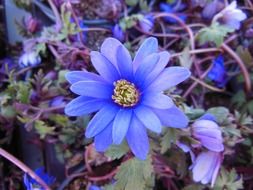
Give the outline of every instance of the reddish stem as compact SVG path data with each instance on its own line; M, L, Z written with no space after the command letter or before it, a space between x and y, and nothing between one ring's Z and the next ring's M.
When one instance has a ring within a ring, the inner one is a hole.
M6 151L4 149L0 148L0 155L2 156L14 164L22 170L29 175L34 179L46 190L51 190L51 189L42 179L27 166L15 157Z
M229 46L224 43L220 46L238 63L238 64L240 68L245 81L245 88L247 93L249 94L251 91L251 82L249 73L246 67L241 59Z

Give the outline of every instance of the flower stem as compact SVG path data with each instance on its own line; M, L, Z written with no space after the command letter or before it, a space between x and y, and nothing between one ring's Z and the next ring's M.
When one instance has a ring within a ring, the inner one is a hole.
M190 50L189 53L192 54L207 53L214 52L218 52L223 51L221 49L217 48L204 48L202 49ZM171 55L171 58L180 56L185 52L179 52L181 53L176 53Z
M154 18L166 17L170 17L176 20L188 33L190 38L191 49L195 49L194 36L192 31L190 27L186 25L182 19L176 15L171 13L154 13Z
M245 81L245 88L248 94L251 92L251 82L249 73L243 62L239 56L227 45L224 42L221 46L233 59L234 57L234 59L238 64L240 68Z
M46 190L51 190L51 189L42 179L27 166L15 157L6 151L4 149L0 148L0 155L2 156L14 164L26 173L28 174L35 180Z
M199 79L192 76L190 78L196 82L209 89L213 91L220 92L224 92L224 89L220 89L212 86L206 83Z

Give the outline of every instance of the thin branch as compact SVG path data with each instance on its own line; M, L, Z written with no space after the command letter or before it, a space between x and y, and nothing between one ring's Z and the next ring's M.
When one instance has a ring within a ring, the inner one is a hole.
M2 156L14 164L30 176L37 182L46 190L51 190L51 189L38 175L27 166L15 157L6 151L4 149L0 148L0 155Z
M202 49L190 50L189 53L192 54L209 53L212 52L221 52L222 50L218 48L204 48ZM179 52L181 53L176 53L171 55L171 58L180 56L184 54L184 52Z
M249 73L246 67L241 59L229 46L224 43L220 46L238 63L238 64L240 68L244 78L245 82L245 88L248 94L249 93L251 92L251 82Z
M192 76L190 78L196 82L200 84L204 87L208 88L210 90L218 92L224 92L224 89L220 89L212 86L204 82L199 79Z

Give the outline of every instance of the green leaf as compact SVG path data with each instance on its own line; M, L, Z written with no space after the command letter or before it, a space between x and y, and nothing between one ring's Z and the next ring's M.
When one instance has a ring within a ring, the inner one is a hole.
M204 189L204 186L199 184L190 184L192 185L188 185L181 190L200 190Z
M46 51L46 44L44 43L38 43L37 45L36 43L35 50L36 48L36 53L38 54L42 53L41 54L45 55Z
M232 171L228 171L223 168L220 170L220 174L217 179L214 188L214 190L224 190L222 189L231 190L236 190L243 189L243 181L241 176L239 180L238 177L238 175L235 170L235 169L230 170Z
M51 127L47 126L45 122L40 120L36 120L38 121L35 121L34 126L37 132L39 133L40 137L41 138L43 139L47 136L45 135L50 135L51 133L51 135L55 134L54 129L55 131L55 127Z
M68 121L69 121L67 117L63 115L59 114L51 114L49 117L50 120L55 122L57 124L63 127L66 127L64 126L68 125Z
M121 19L119 23L120 26L124 31L131 28L136 25L138 21L143 19L144 16L140 14L134 14L130 16L127 16Z
M142 11L149 11L149 8L147 0L139 0L139 5Z
M19 82L18 84L17 82L17 100L18 100L22 103L29 103L30 91L31 88L30 83L23 82Z
M0 114L5 117L8 118L14 118L16 115L16 111L13 106L7 105L9 106L6 106L0 107Z
M101 189L106 190L114 190L114 184L111 184L103 186L103 188Z
M138 5L136 4L140 1L138 0L125 0L125 3L130 6L133 6Z
M200 108L195 108L184 105L185 114L192 120L194 120L198 118L204 114L205 112L205 110Z
M197 36L197 38L199 41L200 45L202 45L206 43L207 42L212 42L216 44L216 46L220 46L224 41L224 39L228 33L233 32L234 30L224 25L220 25L219 23L215 22L211 25L212 26L206 27L200 30Z
M190 50L188 46L186 46L183 51L182 53L183 54L179 56L180 65L189 69L190 69L193 63L192 56L191 58Z
M227 121L228 116L229 114L229 110L225 107L215 107L208 109L207 112L212 114L213 115L214 115L217 120L218 123L221 124Z
M247 125L252 125L253 123L253 118L251 116L244 113L245 114L242 114L237 111L235 111L235 118L238 123L242 126Z
M236 52L242 60L246 66L247 65L248 67L252 67L253 65L253 58L251 54L248 49L249 48L244 48L244 47L240 45L240 46L237 47Z
M160 145L161 147L161 152L162 154L166 152L167 150L171 148L171 143L176 142L178 135L178 131L176 129L170 128L165 128L166 131L164 135L161 139Z
M246 96L243 90L239 90L232 98L231 102L233 102L231 103L237 106L237 107L241 107L246 101Z
M122 164L121 165L118 172L115 177L116 181L115 186L115 190L143 190L148 186L150 185L150 180L154 180L155 179L151 177L153 174L153 167L151 163L152 161L150 157L148 157L147 160L142 161L135 158L131 159L127 161Z
M127 143L125 141L120 145L114 145L110 146L110 148L106 151L105 155L109 157L113 160L118 159L125 155L129 150Z

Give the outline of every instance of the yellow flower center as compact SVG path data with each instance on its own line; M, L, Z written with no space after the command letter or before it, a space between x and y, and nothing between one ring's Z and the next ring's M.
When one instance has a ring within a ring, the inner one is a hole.
M127 81L127 80L122 79L115 82L114 83L115 88L114 89L114 93L112 96L112 100L113 98L114 102L124 107L131 107L135 105L139 100L139 93L134 84Z

